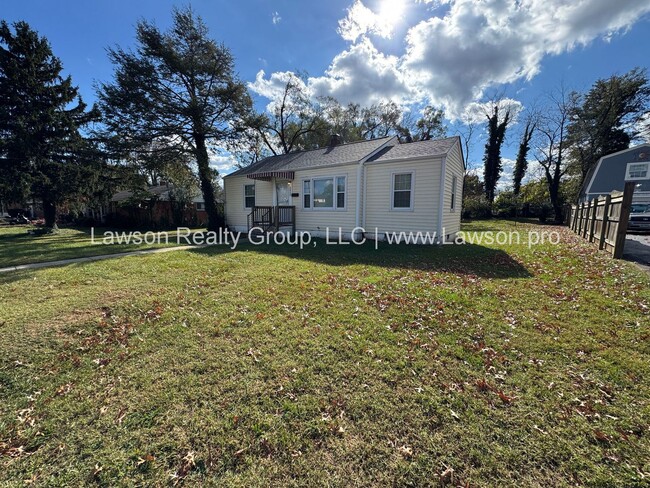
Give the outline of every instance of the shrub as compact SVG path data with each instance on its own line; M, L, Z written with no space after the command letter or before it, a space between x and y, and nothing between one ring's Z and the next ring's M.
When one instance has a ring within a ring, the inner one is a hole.
M493 210L496 216L502 218L512 218L521 215L522 205L520 199L511 192L501 192L498 196L494 203Z
M552 212L552 207L548 204L543 204L539 206L538 213L538 218L540 222L544 223L551 214Z
M484 197L470 197L463 200L463 207L462 218L467 220L472 219L479 220L484 219L488 219L492 217L492 210L491 206Z

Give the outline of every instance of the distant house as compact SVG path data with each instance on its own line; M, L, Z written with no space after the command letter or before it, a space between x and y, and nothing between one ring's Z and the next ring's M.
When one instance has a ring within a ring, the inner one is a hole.
M625 184L625 176L626 168L628 163L650 161L650 144L643 144L602 157L587 175L580 193L580 201L588 201L600 195L604 195L616 191L623 191ZM636 203L650 203L650 180L638 182L632 199Z
M346 144L338 144L337 136L333 136L331 144L324 148L269 157L224 177L226 224L233 230L245 232L256 226L266 230L293 229L298 232L307 231L316 236L325 237L328 227L330 235L341 233L347 239L354 233L357 239L363 227L366 237L383 239L388 232L424 232L449 237L455 235L460 229L463 175L465 171L461 145L458 137L401 144L395 136Z
M169 192L173 190L172 184L164 184L151 186L141 190L125 190L117 193L111 198L106 221L112 225L129 227L136 226L145 226L168 227L174 225L186 225L201 226L206 225L208 219L202 195L197 191L197 196L193 198L190 205L182 209L181 216L173 207Z

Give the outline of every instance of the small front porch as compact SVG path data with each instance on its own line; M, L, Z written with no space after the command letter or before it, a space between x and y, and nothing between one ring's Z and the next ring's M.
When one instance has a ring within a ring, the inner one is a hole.
M292 234L295 234L296 227L295 220L295 206L291 205L277 205L273 206L254 206L247 220L249 234L254 229L258 229L262 232L277 232L283 230L291 230Z
M257 229L264 233L285 230L295 233L296 208L292 203L292 182L295 174L291 171L281 171L279 172L268 172L249 174L247 178L261 182L265 182L272 187L271 193L272 205L254 205L247 218L247 223L249 234L253 229Z

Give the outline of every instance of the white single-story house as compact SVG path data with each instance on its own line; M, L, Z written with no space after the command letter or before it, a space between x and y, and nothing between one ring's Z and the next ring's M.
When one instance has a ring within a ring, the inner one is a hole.
M224 177L226 226L235 231L248 232L253 228L273 231L290 229L296 232L308 232L317 237L341 235L346 239L360 237L385 239L387 233L420 232L451 239L460 229L463 178L465 171L463 154L459 137L407 143L401 143L396 136L338 145L338 137L333 137L329 147L268 157Z
M625 177L627 165L630 163L650 161L650 144L642 144L618 152L603 156L587 175L580 193L580 201L589 201L601 195L605 195L615 191L623 191L625 186ZM633 203L650 203L650 180L637 182L633 198Z

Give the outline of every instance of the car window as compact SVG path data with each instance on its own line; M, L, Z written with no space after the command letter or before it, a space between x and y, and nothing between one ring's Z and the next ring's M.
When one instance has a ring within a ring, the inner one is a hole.
M641 213L648 212L650 209L649 210L650 205L633 204L631 207L631 213Z

